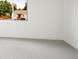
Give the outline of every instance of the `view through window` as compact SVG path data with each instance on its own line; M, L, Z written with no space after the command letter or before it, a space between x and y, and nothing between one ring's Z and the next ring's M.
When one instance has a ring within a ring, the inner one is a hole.
M28 17L27 12L27 0L0 0L0 20L27 20L27 15Z

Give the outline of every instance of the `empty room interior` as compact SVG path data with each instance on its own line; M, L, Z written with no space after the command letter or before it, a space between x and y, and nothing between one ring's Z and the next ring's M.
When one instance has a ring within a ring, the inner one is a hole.
M78 30L77 26L78 18L78 0L26 0L28 1L23 0L0 0L0 55L0 59L78 59ZM1 6L5 6L3 5L3 3L7 5L5 5L6 6L4 10ZM13 9L11 8L14 6L15 6L17 5L17 8ZM26 4L27 1L27 6L25 5L26 8L23 7L25 2L25 4ZM14 5L12 1L15 1L13 2L17 4L15 4ZM7 6L9 5L9 7L7 10ZM6 20L1 20L3 19L8 19ZM6 8L7 11L5 11ZM25 1L23 2L20 1ZM19 8L20 7L22 8ZM14 20L11 20L12 19Z

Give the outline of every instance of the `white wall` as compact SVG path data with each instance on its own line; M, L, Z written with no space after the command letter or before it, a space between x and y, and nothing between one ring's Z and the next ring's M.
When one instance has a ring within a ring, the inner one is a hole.
M60 37L60 29L61 25L60 27L61 21L61 16L62 12L61 7L62 9L61 5L62 7L62 1L60 0L28 0L28 21L23 21L25 22L21 21L0 21L0 37L17 37L21 38L19 37L26 38L31 38L46 39L57 39L57 41Z
M78 14L78 6L77 8L78 1L76 0L64 0L64 14L63 27L63 31L64 29L63 33L62 37L61 35L62 39L63 39L68 43L77 49L78 49L78 42L77 33L78 33L77 30L78 32L77 27L78 22L77 24L78 21L77 16L78 18L77 12Z
M11 37L26 38L32 38L41 39L45 39L60 40L64 40L76 48L77 48L77 0L28 0L28 21L23 21L25 22L21 21L0 21L0 37Z

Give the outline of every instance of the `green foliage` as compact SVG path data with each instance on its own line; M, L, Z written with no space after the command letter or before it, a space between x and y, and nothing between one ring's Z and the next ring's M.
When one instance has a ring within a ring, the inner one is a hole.
M11 16L12 10L12 8L10 3L8 2L7 1L7 0L3 1L0 1L0 15L4 15L5 17L6 13L9 13Z
M25 3L25 6L23 10L27 10L27 3Z
M14 6L14 10L17 10L16 6Z

